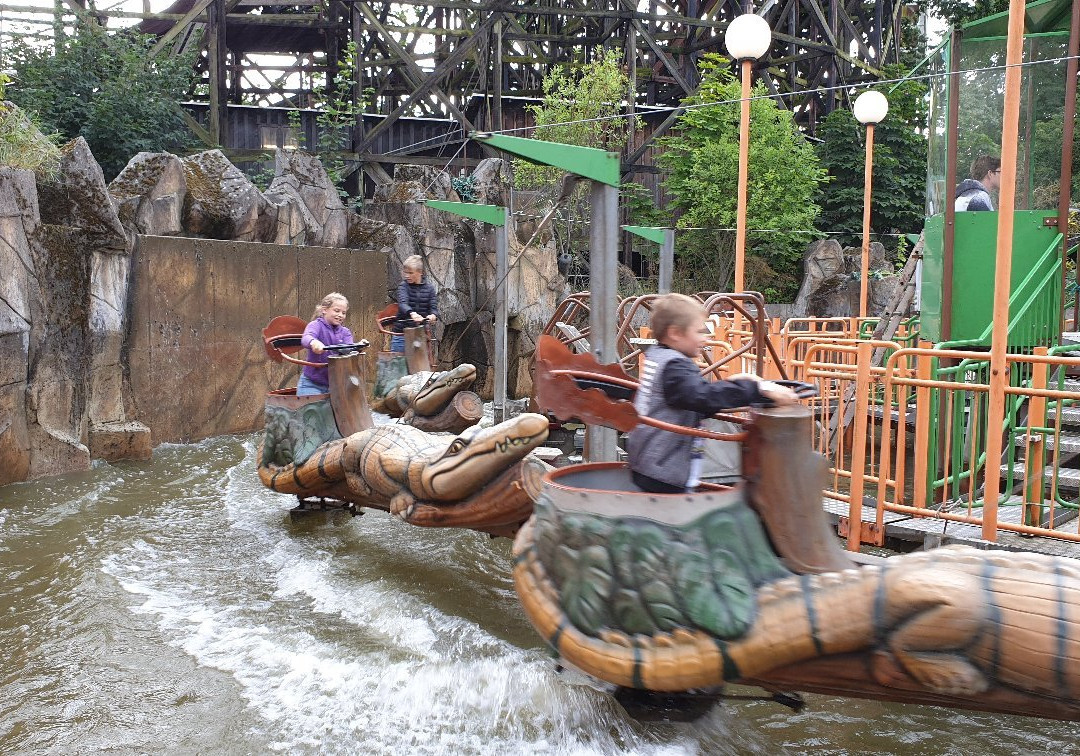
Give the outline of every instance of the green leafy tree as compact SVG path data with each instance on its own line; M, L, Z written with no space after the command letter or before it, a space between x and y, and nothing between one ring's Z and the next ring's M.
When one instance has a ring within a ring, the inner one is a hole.
M351 137L356 115L362 111L362 103L353 100L353 93L358 49L355 42L349 42L335 74L332 87L322 87L315 93L320 102L317 118L317 138L316 151L330 179L338 188L339 193L344 200L348 195L342 185L350 171L351 163L340 155L351 146Z
M665 185L674 198L672 204L680 213L678 227L704 230L681 235L676 258L684 280L693 280L693 287L730 290L733 280L735 228L739 144L740 84L727 69L727 60L717 55L706 55L701 62L702 79L698 93L685 102L693 107L682 115L677 126L678 134L661 140L662 151L657 160L669 173ZM814 222L820 208L813 200L825 174L812 147L797 130L791 114L769 98L762 97L751 102L750 151L747 220L747 238L746 287L762 291L772 301L790 301L798 287L802 253L813 236ZM754 95L766 95L764 87L755 87Z
M194 55L147 57L153 38L132 32L110 33L95 24L79 24L74 34L64 36L55 49L16 44L9 59L15 73L15 83L8 86L8 94L14 102L35 115L45 130L58 132L65 141L83 135L108 179L116 175L137 151L182 151L193 143L193 136L183 120L179 104L192 85Z
M871 231L889 250L895 250L899 234L916 233L921 229L924 218L927 145L923 131L926 121L925 87L916 81L905 81L893 88L880 87L889 99L889 114L875 129L871 217ZM816 147L819 158L828 175L828 182L821 186L818 201L822 209L817 228L828 234L838 234L841 244L857 244L861 240L865 150L865 127L856 121L850 110L838 108L826 118L818 132L823 141ZM900 74L894 67L885 69L885 79L899 78Z
M534 138L552 142L620 151L628 140L628 118L620 117L630 81L622 70L620 53L610 49L599 59L576 71L566 67L555 67L543 80L544 97L540 104L527 106L535 120ZM519 188L531 189L549 186L559 177L560 170L519 160L514 163L515 181Z
M918 10L943 18L954 24L960 24L994 14L1007 11L1009 7L1009 0L921 0L915 4Z

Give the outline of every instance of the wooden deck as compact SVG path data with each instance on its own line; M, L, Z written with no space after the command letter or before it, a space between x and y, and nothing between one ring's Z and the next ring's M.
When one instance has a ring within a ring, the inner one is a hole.
M917 517L887 512L884 515L886 546L893 541L893 546L909 548L923 546L930 548L941 545L958 544L973 546L977 548L1035 552L1051 555L1080 558L1080 543L1049 537L1030 537L999 529L997 543L982 540L980 526L931 518ZM848 516L848 503L826 497L823 501L824 509L834 527L841 516ZM1023 507L1001 505L998 511L998 521L1004 523L1020 523ZM1056 531L1076 534L1080 529L1077 518L1055 527ZM876 509L863 505L862 510L862 521L873 522L876 518ZM978 518L982 509L974 508L971 515Z

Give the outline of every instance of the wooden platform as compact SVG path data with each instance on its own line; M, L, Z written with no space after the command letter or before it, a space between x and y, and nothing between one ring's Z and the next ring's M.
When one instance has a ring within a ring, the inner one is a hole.
M911 548L921 545L927 548L950 544L962 544L979 548L1015 551L1028 551L1052 555L1080 558L1080 543L1048 537L1030 537L999 529L997 543L982 540L980 526L931 518L915 517L887 512L884 515L886 546L891 540L894 546ZM840 517L848 515L848 503L826 497L822 503L832 525L836 525ZM1022 506L1002 505L998 511L999 522L1020 523L1022 515ZM1078 533L1078 521L1074 519L1054 528L1060 532ZM862 506L862 519L865 523L876 520L876 510L869 506ZM970 514L975 517L980 517L981 509L975 507ZM958 509L953 512L966 513L966 509Z

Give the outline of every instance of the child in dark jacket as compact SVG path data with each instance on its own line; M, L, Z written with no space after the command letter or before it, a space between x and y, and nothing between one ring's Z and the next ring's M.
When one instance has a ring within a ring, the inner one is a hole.
M651 316L651 329L658 343L646 353L640 384L634 402L638 415L696 429L704 418L722 410L767 401L780 405L794 403L797 399L793 392L782 386L743 373L726 381L709 381L702 377L692 358L699 354L706 341L706 314L700 303L686 295L670 294L656 300ZM694 490L699 483L703 439L640 424L629 433L628 454L633 480L643 490L653 493L681 493Z
M403 260L402 271L403 279L398 288L397 296L398 314L394 330L401 334L406 327L418 326L426 322L434 322L438 315L437 292L431 283L423 280L423 259L418 255L412 255ZM393 336L391 342L391 351L404 352L404 336Z

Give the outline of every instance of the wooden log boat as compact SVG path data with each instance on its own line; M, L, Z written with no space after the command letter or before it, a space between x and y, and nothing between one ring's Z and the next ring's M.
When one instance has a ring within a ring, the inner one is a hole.
M533 516L514 542L514 583L528 619L564 662L610 684L632 689L671 692L715 689L730 681L774 691L802 691L1071 720L1080 719L1080 560L951 546L858 565L840 546L826 524L820 501L826 471L824 459L811 450L811 413L803 407L755 410L741 435L745 483L729 488L709 487L690 494L652 495L636 489L622 464L583 465L547 473ZM537 367L538 401L543 408L624 427L635 420L632 404L603 393L606 376L615 385L633 384L590 358L549 342L539 344ZM544 394L555 386L559 395L552 401Z
M527 454L546 440L549 420L538 414L524 414L489 428L470 427L455 437L434 435L400 422L376 426L368 405L363 356L364 342L328 357L330 393L298 398L293 388L269 392L266 401L266 429L259 453L258 473L263 484L274 491L296 495L300 508L326 505L385 510L413 525L432 527L462 527L510 537L530 515L544 465ZM268 351L292 362L302 362L283 353L298 346L296 322L278 322L264 331Z

